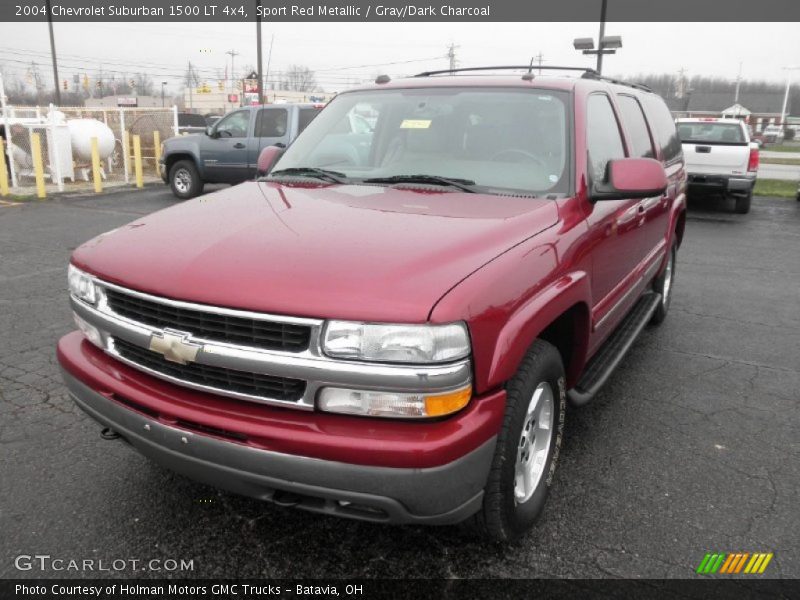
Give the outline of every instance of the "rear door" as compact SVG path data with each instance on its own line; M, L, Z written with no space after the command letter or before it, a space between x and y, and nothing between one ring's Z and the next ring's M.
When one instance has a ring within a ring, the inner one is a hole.
M277 106L272 106L258 109L255 124L254 137L251 141L248 157L250 176L254 176L259 155L262 149L269 146L280 144L287 146L290 140L290 114L289 107Z
M241 182L248 178L248 137L250 133L250 123L252 111L247 108L230 113L217 122L213 130L214 135L203 140L201 151L207 181L233 183Z
M640 200L637 211L639 220L641 250L640 254L644 262L639 267L645 271L656 260L663 255L669 218L670 190L668 189L664 194ZM629 153L631 157L658 159L653 124L648 124L643 108L637 97L631 94L617 94L617 102L628 139Z

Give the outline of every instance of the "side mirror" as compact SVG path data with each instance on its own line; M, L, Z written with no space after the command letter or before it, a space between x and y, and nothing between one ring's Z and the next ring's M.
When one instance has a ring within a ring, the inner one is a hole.
M207 126L205 132L207 136L213 138L217 137L213 126Z
M648 158L625 158L608 161L605 180L601 183L596 183L592 186L591 201L634 199L639 199L663 195L668 185L666 173L660 161Z
M268 174L278 159L283 153L285 149L275 145L271 146L268 146L262 149L259 155L257 163L257 175L262 176Z

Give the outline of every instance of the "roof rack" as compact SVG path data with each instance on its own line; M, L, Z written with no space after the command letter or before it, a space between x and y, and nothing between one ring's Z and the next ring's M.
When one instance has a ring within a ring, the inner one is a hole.
M417 74L413 77L426 77L434 75L447 74L451 74L461 72L484 71L497 70L525 70L530 72L534 69L555 70L581 71L585 73L592 73L597 74L594 69L588 68L569 66L552 66L554 65L542 66L522 65L520 66L499 66L473 67L428 71Z
M582 72L581 78L601 81L630 87L644 91L653 92L650 88L641 84L628 82L603 76L594 69L586 67L544 65L540 66L538 65L534 66L530 65L506 66L468 67L462 68L428 71L416 74L414 77L427 77L436 75L451 74L463 72L488 71L497 70L523 70L527 71L526 75L531 74L534 69L539 70L549 70L578 71Z

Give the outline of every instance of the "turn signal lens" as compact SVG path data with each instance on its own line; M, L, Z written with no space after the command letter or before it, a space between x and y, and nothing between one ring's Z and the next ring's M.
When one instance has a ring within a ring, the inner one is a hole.
M440 394L402 393L345 389L341 388L325 388L321 390L318 400L320 410L337 413L356 415L380 417L411 418L418 419L444 416L459 411L467 405L472 395L472 389L470 384L464 388L451 392Z

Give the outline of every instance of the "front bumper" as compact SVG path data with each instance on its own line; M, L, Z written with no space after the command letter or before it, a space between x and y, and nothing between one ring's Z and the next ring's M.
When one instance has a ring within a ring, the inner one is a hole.
M718 192L724 192L744 194L749 193L755 185L756 179L756 174L749 174L741 176L735 176L716 174L693 173L688 174L687 182L690 189L695 191Z
M365 520L399 523L450 524L464 520L480 508L506 396L501 392L472 401L471 406L450 419L432 423L379 422L362 418L304 413L218 398L174 386L137 372L107 356L73 332L59 341L58 356L68 388L77 405L101 424L114 430L145 456L188 477L236 493L312 511ZM395 466L401 457L409 466Z

